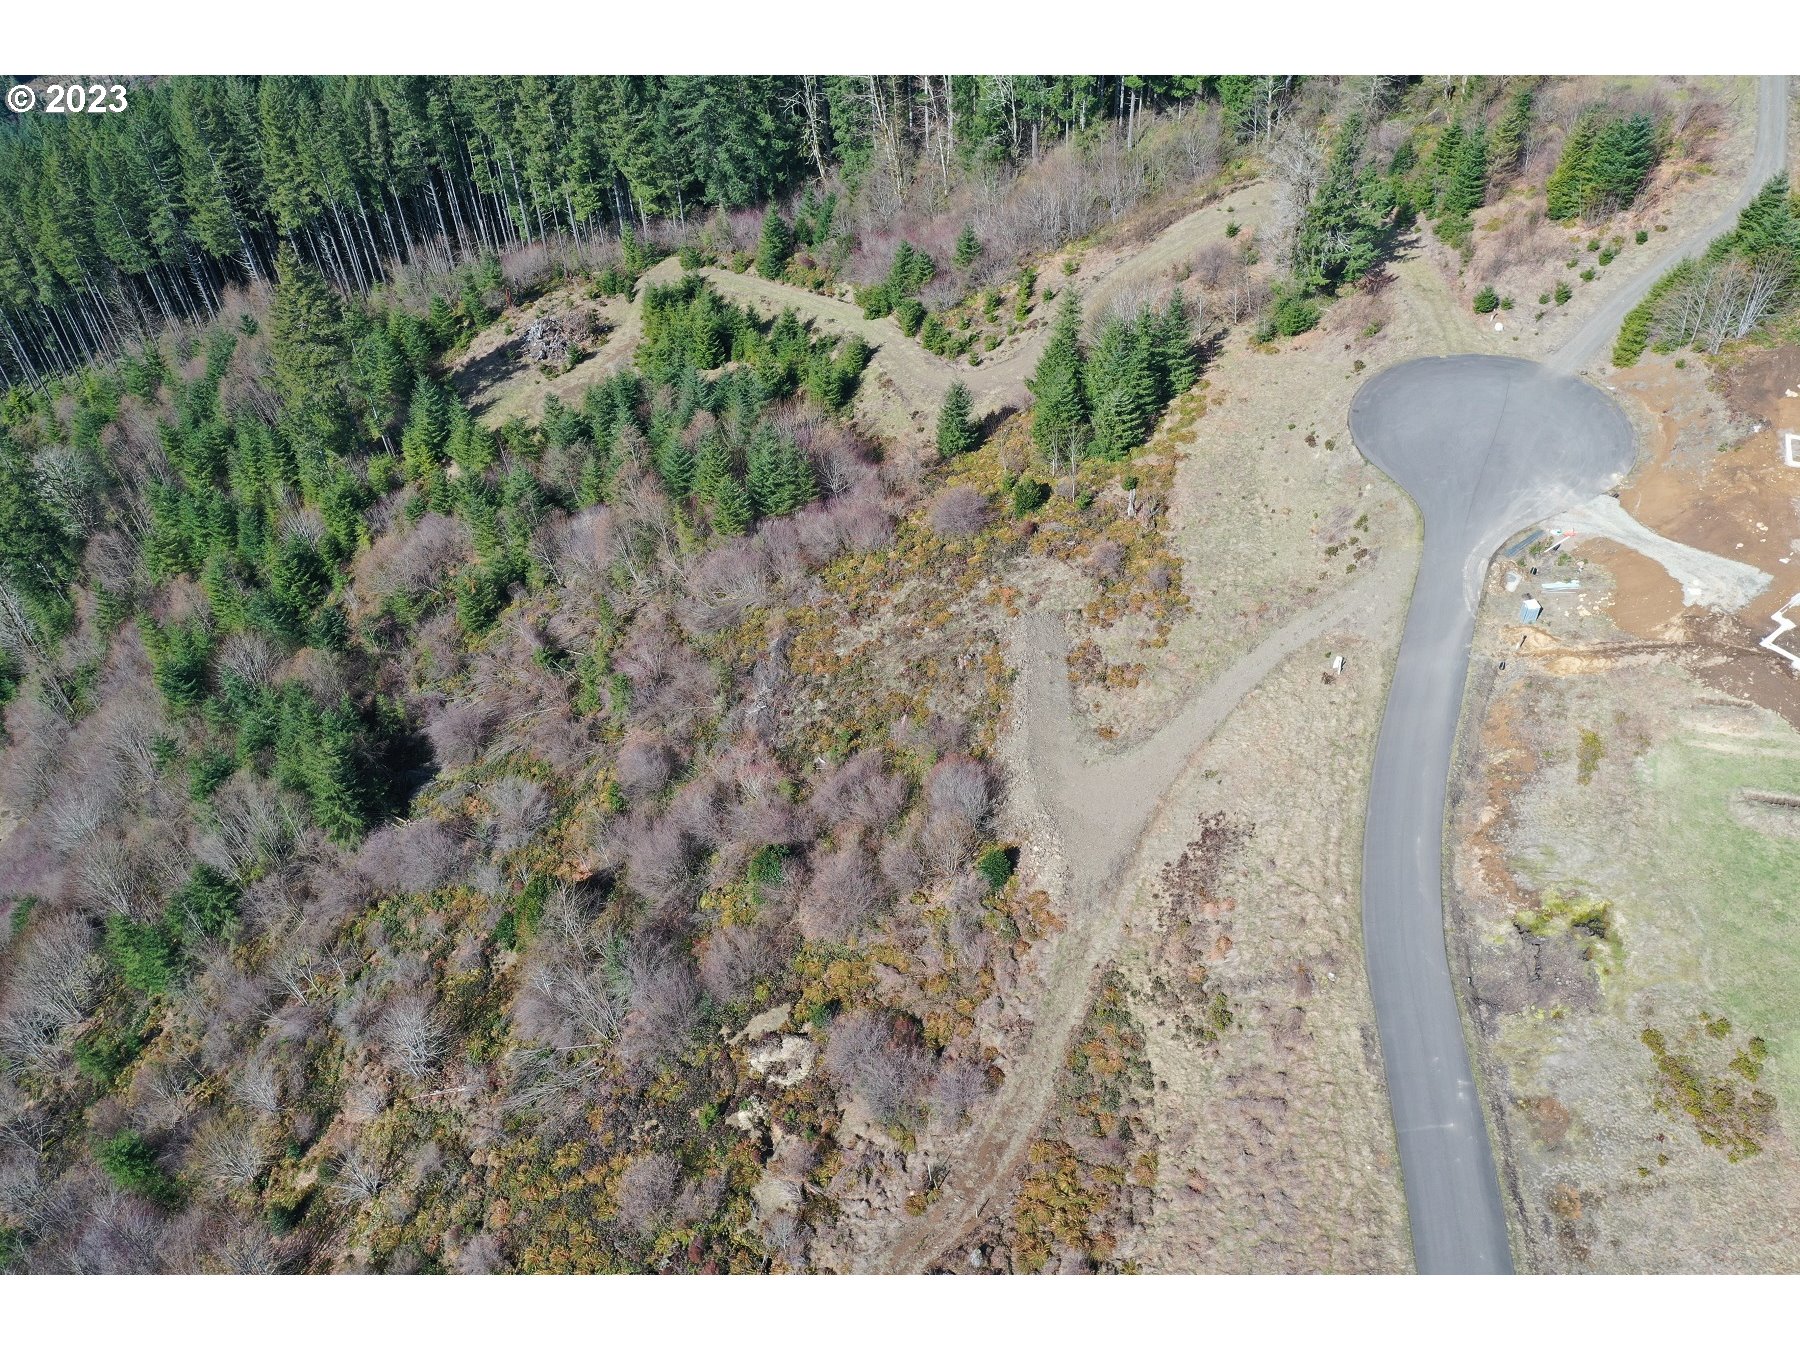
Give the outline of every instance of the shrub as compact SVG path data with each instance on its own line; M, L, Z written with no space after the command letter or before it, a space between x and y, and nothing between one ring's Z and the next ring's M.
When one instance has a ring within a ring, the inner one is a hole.
M1270 315L1275 333L1285 337L1292 337L1309 331L1318 325L1320 317L1320 307L1310 299L1295 295L1286 295L1277 300Z
M986 526L988 513L985 497L975 488L964 484L946 489L935 498L928 514L928 521L932 530L943 536L957 538L973 535Z
M823 1057L827 1073L859 1100L879 1119L892 1121L915 1107L930 1067L930 1058L896 1033L897 1028L884 1016L861 1010L846 1013L831 1023Z
M650 1154L635 1158L626 1166L617 1183L617 1221L643 1239L653 1237L672 1215L681 1179L680 1168L673 1159L663 1154Z
M1579 275L1584 282L1589 282L1593 281L1596 275L1596 270L1593 268L1582 269Z
M987 771L979 762L966 756L957 755L946 758L935 765L926 779L925 792L927 801L935 814L958 817L972 827L977 826L986 818L991 806L991 787Z
M126 1128L99 1143L95 1149L96 1159L107 1174L121 1188L166 1207L172 1206L179 1200L179 1190L175 1182L163 1168L150 1147L138 1133Z
M1015 517L1022 517L1037 509L1050 499L1051 489L1049 484L1031 478L1023 478L1014 485L1011 495L1011 504L1012 512Z
M1635 242L1640 245L1644 244L1648 241L1649 235L1648 231L1641 229L1636 231L1635 236Z
M860 306L865 318L874 319L886 316L893 311L893 295L884 283L856 289L854 293L855 302Z
M1499 307L1500 299L1494 288L1489 285L1483 287L1475 296L1473 302L1473 310L1479 314L1489 314Z
M976 869L992 891L999 891L1011 878L1014 871L1014 863L1011 850L996 846L983 853L976 863Z
M1554 289L1554 302L1559 306L1567 303L1572 296L1572 289L1567 282L1559 281Z

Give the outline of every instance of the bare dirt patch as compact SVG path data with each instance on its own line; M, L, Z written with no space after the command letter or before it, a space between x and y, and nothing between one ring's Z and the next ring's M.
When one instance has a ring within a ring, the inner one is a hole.
M1609 541L1579 537L1565 552L1595 564L1583 574L1597 608L1624 634L1648 640L1696 644L1710 657L1690 667L1713 687L1772 709L1800 727L1800 684L1785 661L1756 645L1773 628L1773 616L1800 588L1800 471L1785 464L1781 431L1800 430L1800 397L1789 399L1786 390L1800 388L1800 348L1780 347L1742 357L1716 374L1697 358L1678 368L1670 356L1650 356L1618 378L1615 389L1637 426L1642 450L1638 467L1618 493L1621 506L1642 525L1670 539L1762 570L1774 578L1768 589L1733 614L1713 614L1683 605L1680 588L1657 563Z
M475 336L465 350L449 365L450 378L460 396L484 423L495 427L517 416L532 421L540 417L551 394L566 404L579 405L584 391L620 366L636 345L638 308L618 297L594 298L580 285L568 285L513 310ZM532 364L524 352L524 338L533 321L554 316L590 335L580 342L578 357L567 370L555 371Z

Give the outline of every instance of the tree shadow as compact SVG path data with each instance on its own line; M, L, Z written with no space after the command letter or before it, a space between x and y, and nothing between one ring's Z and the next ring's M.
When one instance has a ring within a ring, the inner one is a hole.
M980 417L977 426L978 436L984 441L996 433L1006 420L1021 411L1016 405L1005 404Z
M522 334L507 340L488 353L458 370L452 378L457 392L472 409L478 409L493 400L489 396L524 366L523 339Z

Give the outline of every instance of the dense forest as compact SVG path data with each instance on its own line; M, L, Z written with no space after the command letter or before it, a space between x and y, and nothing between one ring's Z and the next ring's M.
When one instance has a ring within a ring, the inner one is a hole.
M918 192L947 189L953 169L1026 163L1053 146L1121 125L1128 145L1145 113L1211 99L1251 136L1268 128L1299 77L698 76L694 77L308 77L176 78L133 85L126 115L27 118L0 128L0 378L29 381L120 345L155 321L210 319L227 285L270 276L284 241L341 288L365 290L433 240L460 258L562 234L574 237L763 202L833 177L904 199L920 162L939 171L918 178Z

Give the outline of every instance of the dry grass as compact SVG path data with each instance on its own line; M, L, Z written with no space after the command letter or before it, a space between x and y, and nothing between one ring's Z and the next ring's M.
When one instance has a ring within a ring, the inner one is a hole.
M1171 797L1168 827L1145 852L1129 970L1157 1089L1153 1121L1161 1152L1154 1216L1122 1253L1152 1271L1402 1271L1410 1264L1405 1212L1361 956L1359 927L1360 835L1347 803L1360 801L1392 655L1373 643L1338 641L1297 654L1227 721ZM1344 675L1326 682L1327 645L1350 656Z

